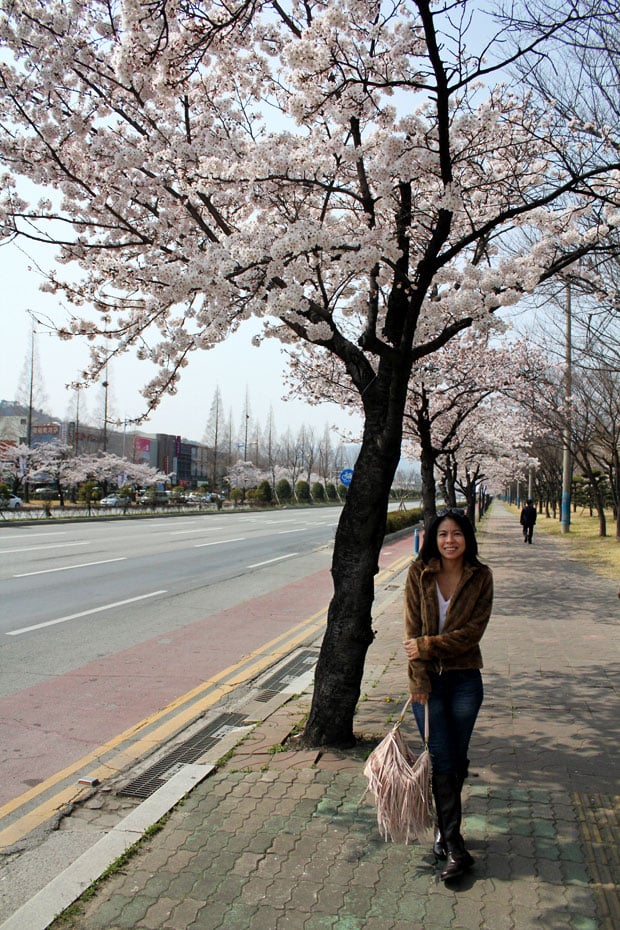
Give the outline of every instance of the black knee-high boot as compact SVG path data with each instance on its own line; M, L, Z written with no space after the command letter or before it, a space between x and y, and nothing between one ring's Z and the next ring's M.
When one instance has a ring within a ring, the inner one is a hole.
M437 816L434 829L434 833L433 854L437 860L445 860L447 855L446 847L439 820L439 816ZM458 772L458 782L459 792L462 792L463 785L469 770L469 759L466 759L464 765ZM475 864L473 859L467 852L468 861L468 868Z
M457 774L433 774L433 789L439 826L446 851L446 864L439 876L445 881L461 877L473 864L473 860L465 848L464 842L460 832L462 812L461 807L461 792L462 780Z

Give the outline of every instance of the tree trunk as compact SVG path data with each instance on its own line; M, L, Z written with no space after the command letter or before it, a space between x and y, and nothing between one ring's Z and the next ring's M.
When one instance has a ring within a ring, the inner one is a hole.
M597 512L599 521L599 537L606 537L606 517L604 507L603 495L597 483L594 488L595 508Z
M367 414L363 440L336 534L332 565L334 593L329 607L326 632L322 644L316 671L313 701L303 738L305 744L314 746L327 745L344 748L354 745L353 718L359 698L366 654L374 636L371 613L374 596L374 577L378 571L379 556L384 536L390 488L399 462L406 386L400 397L378 404L372 415ZM403 657L403 684L406 679L405 661Z
M432 434L428 406L428 399L424 391L421 405L417 413L417 429L420 447L421 493L424 525L428 526L436 516L436 491L435 470L436 454L432 440Z
M474 527L476 524L476 479L467 474L467 481L462 487L466 501L466 511L469 519Z

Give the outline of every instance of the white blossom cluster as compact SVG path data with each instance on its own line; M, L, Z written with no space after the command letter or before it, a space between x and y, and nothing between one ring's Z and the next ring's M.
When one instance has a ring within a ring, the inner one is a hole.
M420 12L431 18L438 35L452 26L440 7L412 0L322 0L227 4L216 0L190 3L179 0L0 0L0 157L5 167L0 202L0 236L33 238L57 245L57 266L46 286L69 301L76 313L63 335L84 335L94 342L91 375L99 374L111 354L132 350L160 368L144 392L149 404L175 389L192 352L216 345L251 315L266 318L269 334L335 354L360 393L366 390L380 360L395 352L423 357L467 326L488 330L493 313L533 290L562 254L600 244L616 228L620 214L620 175L613 129L597 135L577 120L569 126L513 88L480 80L480 59L466 59L461 41L440 42L446 86L438 84L438 65ZM18 179L25 178L41 191L30 204ZM79 279L63 270L69 264L79 266ZM475 12L473 0L458 4Z
M122 479L144 488L166 480L168 476L147 464L136 463L109 452L92 454L75 455L72 447L60 442L47 442L30 447L23 443L5 451L4 456L5 464L13 467L15 477L30 482L47 481L51 479L65 487L78 485L88 480L117 483Z

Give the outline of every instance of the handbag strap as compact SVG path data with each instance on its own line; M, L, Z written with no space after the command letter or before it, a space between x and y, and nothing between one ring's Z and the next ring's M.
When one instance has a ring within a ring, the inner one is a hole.
M424 706L425 710L424 725L424 740L425 748L428 749L429 735L429 714L428 699ZM411 695L407 700L394 727L395 730L401 725L404 720L407 711L412 702Z
M397 726L400 726L404 720L407 711L409 707L412 703L412 699L410 695L404 706L397 721Z

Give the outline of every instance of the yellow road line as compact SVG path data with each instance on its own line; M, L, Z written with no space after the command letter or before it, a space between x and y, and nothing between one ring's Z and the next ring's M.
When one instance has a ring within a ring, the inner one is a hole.
M250 681L321 629L327 618L327 608L323 608L290 629L176 699L159 711L147 717L26 792L0 807L0 819L12 814L72 776L82 775L102 781L117 773L165 742L240 685ZM38 826L50 819L67 805L76 801L89 789L73 784L58 791L0 832L0 849L5 849L15 844ZM412 557L409 553L381 571L374 580L377 586L382 585L408 565ZM115 753L106 763L100 761L107 753ZM122 744L128 741L132 744L121 749ZM144 729L150 732L139 736Z
M0 818L9 815L68 778L79 773L100 780L118 772L163 742L240 685L254 678L324 626L326 613L323 609L260 648L183 695L159 711L138 723L0 808ZM53 816L64 806L80 797L84 790L73 785L58 792L0 832L0 850L12 845L38 825ZM100 764L93 770L91 766L98 763L103 755L112 752L125 742L133 739L141 732L172 713L173 717L143 736L138 738L128 747L119 750L108 762ZM229 679L212 690L217 683ZM190 705L180 710L186 704Z

